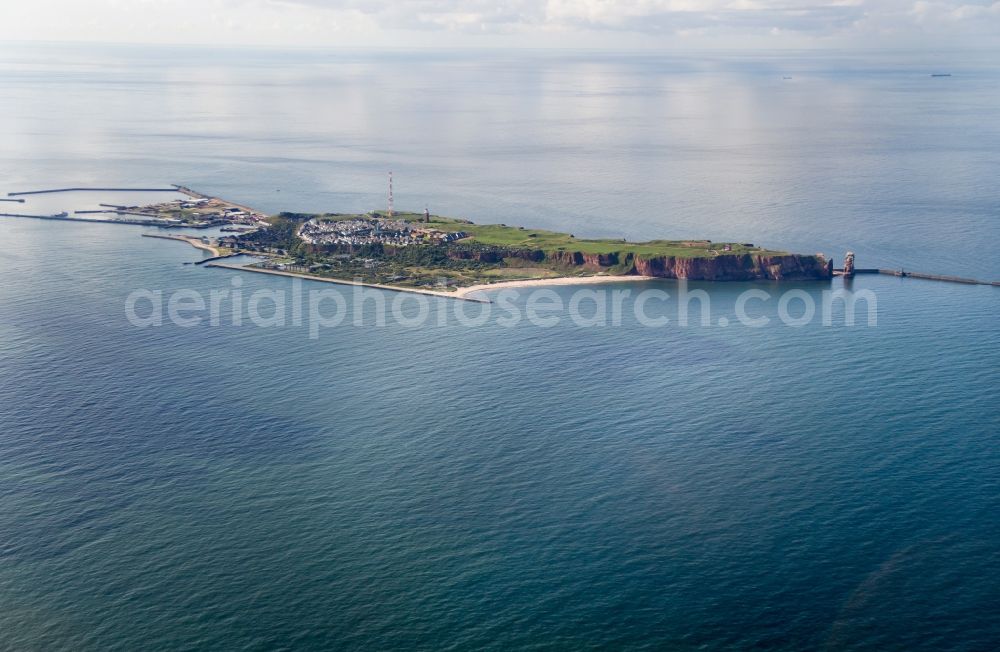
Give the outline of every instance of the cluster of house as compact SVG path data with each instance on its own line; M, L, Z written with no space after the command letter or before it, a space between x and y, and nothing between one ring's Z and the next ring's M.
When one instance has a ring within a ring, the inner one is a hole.
M261 224L266 220L266 216L262 214L251 212L235 207L227 207L217 214L221 220L225 221L231 224L239 224L253 226Z
M414 235L420 238L423 238L425 242L429 240L436 243L446 243L468 237L468 233L463 231L447 232L436 229L418 228L413 230Z
M254 267L265 269L273 269L281 271L288 271L304 273L321 273L335 268L336 264L326 263L316 263L307 265L302 263L285 261L264 260L253 264ZM352 258L344 256L335 263L343 264L349 261L355 264L361 264L366 269L374 269L384 264L382 261L370 258Z
M465 232L446 232L435 229L421 228L413 228L407 223L403 221L379 218L373 219L356 219L335 221L314 219L304 223L299 232L299 236L308 243L325 245L340 244L352 245L381 244L400 246L416 244L441 243L449 242L466 236Z
M258 226L267 219L265 215L229 205L222 201L214 198L200 198L196 199L177 200L151 207L158 212L172 212L178 209L195 211L204 222L217 223L238 224L250 226Z

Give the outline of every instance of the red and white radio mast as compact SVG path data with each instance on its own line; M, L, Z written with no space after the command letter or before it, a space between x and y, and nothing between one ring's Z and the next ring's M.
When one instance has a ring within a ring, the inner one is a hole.
M393 193L392 182L392 173L393 172L389 171L388 176L388 217L393 217L394 213Z

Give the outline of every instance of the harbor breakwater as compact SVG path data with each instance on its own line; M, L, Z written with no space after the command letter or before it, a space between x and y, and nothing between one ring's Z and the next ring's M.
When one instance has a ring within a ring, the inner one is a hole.
M1000 281L990 281L956 276L909 271L902 269L868 268L855 268L851 274L845 274L844 269L834 269L834 275L849 277L860 275L875 275L873 274L892 276L903 278L912 278L970 285L988 285L1000 288Z
M98 187L68 187L66 188L48 189L31 191L9 192L7 197L14 197L28 195L34 195L73 192L91 192L95 191L100 192L180 192L176 187L170 188L132 188Z

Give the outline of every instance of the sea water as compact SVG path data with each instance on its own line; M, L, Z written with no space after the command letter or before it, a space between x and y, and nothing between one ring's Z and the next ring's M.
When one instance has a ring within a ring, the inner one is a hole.
M125 314L133 291L289 291L289 279L185 265L206 255L184 244L139 237L149 228L0 218L0 648L11 649L550 648L989 649L997 647L1000 561L1000 333L998 289L877 276L827 283L689 284L712 299L709 323L650 327L632 316L636 296L653 287L676 297L681 288L673 281L625 283L624 316L617 325L461 323L453 317L416 327L352 320L310 336L308 324L260 327L249 321L136 327ZM763 53L751 56L552 53L399 53L207 51L6 47L0 72L3 191L66 186L157 187L176 182L267 210L364 210L383 207L386 171L394 170L397 207L609 238L710 237L835 256L854 250L862 267L892 267L997 279L1000 69L983 55ZM776 306L781 291L798 290L821 306L823 290L872 291L877 322L783 324ZM93 207L95 196L34 196L12 213ZM774 293L752 309L769 324L747 327L735 318L738 298L749 289ZM567 303L579 287L552 288Z

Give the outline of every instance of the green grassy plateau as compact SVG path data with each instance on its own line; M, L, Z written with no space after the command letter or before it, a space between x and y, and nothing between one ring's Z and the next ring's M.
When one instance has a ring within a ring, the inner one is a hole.
M410 222L420 222L422 226L443 231L464 231L470 235L459 242L506 247L536 249L547 251L568 251L586 254L633 253L647 256L710 257L720 254L741 254L746 253L780 255L786 252L768 250L743 243L725 243L702 240L683 241L667 240L656 240L645 242L630 242L612 239L581 239L572 234L498 224L475 224L469 221L432 215L429 223L423 223L424 214L402 212L394 214L394 219ZM363 219L371 215L326 215L321 219L340 220ZM727 244L731 251L723 251Z

